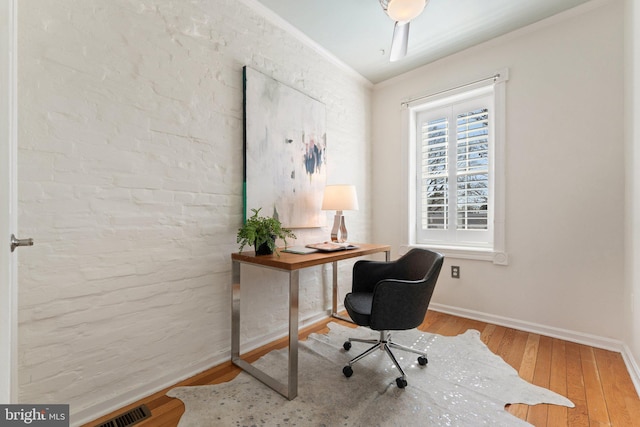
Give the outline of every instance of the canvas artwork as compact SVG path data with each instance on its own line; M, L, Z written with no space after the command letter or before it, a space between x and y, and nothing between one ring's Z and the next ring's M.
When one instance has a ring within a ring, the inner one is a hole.
M245 139L244 143L245 211L246 218L251 214L251 209L262 208L261 215L277 217L285 227L292 228L323 227L325 215L321 211L322 197L326 180L326 113L324 104L249 67L243 67Z

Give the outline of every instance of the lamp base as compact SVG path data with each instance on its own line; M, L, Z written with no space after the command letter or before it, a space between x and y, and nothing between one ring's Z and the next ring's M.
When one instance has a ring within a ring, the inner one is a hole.
M348 235L343 214L343 211L337 211L334 217L334 221L333 226L331 233L331 241L334 242L343 243L347 241L347 237Z

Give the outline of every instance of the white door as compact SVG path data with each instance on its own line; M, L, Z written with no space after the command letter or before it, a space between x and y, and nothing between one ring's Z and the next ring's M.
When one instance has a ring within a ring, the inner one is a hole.
M17 198L16 193L17 137L16 139L17 111L16 97L17 93L16 68L17 30L16 17L17 0L0 0L0 403L16 403L17 399L17 296L16 257L18 251L12 252L10 248L11 233L16 233L17 222L16 215Z

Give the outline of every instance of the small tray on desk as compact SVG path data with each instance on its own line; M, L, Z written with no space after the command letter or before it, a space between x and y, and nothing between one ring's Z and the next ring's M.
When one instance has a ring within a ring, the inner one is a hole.
M311 248L304 246L292 246L282 250L282 252L284 252L296 254L308 254L315 253L319 251L318 249Z
M321 243L317 243L307 244L306 247L311 249L315 249L322 252L333 252L345 250L356 249L360 247L358 246L347 243L323 242Z

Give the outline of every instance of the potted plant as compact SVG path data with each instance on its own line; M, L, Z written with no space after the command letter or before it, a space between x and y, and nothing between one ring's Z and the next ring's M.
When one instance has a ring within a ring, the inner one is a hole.
M246 245L253 245L255 249L256 255L264 255L271 254L276 251L276 246L275 242L277 238L283 239L286 247L286 238L296 238L295 234L289 229L284 228L278 219L271 217L263 217L258 215L262 208L257 209L251 209L253 215L247 219L245 224L238 230L237 237L237 241L240 245L240 253Z

